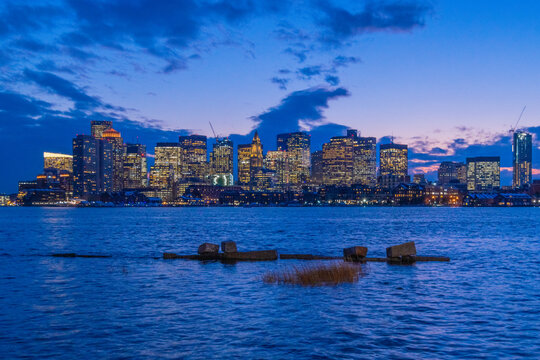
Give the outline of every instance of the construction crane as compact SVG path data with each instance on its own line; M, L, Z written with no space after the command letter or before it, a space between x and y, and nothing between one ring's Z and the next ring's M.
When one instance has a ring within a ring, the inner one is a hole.
M215 139L217 140L218 138L210 121L209 124L213 133Z
M515 125L510 129L509 133L513 133L515 132L520 121L526 108L526 106L524 106L521 112Z

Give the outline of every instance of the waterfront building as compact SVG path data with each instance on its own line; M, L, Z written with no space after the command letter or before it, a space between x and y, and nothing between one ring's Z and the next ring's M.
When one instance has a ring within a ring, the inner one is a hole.
M65 170L59 170L55 168L46 168L42 174L37 175L36 179L37 183L36 188L41 189L60 189L64 191L67 199L73 198L73 174Z
M323 150L312 152L311 157L311 175L310 179L313 184L319 185L323 183L324 171Z
M72 174L73 170L73 157L72 155L56 153L44 152L43 154L44 160L44 164L43 169L54 169L66 171Z
M208 174L207 153L207 137L200 135L179 136L179 142L182 149L182 156L181 160L182 164L181 175L182 178L194 178L202 180L205 179Z
M182 171L183 150L180 143L176 143L172 142L168 143L162 142L164 143L157 143L155 150L155 167L163 169L171 167L167 171L171 173L175 181L181 177Z
M104 131L112 127L112 121L101 121L93 120L95 121L91 121L91 136L97 139L101 139Z
M112 148L112 160L113 164L112 185L112 192L118 192L123 189L124 181L124 157L125 149L124 145L123 140L120 133L111 127L102 132L101 137L104 140L110 143Z
M530 185L532 180L532 138L531 134L521 131L515 131L513 137L513 188L521 188Z
M379 164L380 162L379 175L382 176L387 176L385 175L405 177L408 175L408 149L407 145L397 144L392 143L388 144L380 144Z
M73 191L75 196L82 197L112 191L113 164L112 155L112 147L110 143L106 141L97 139L92 136L86 135L78 135L73 141Z
M154 191L155 196L161 198L163 202L169 202L173 201L176 197L176 184L174 166L171 164L167 165L155 165L151 167L149 177L150 182L150 186Z
M489 191L500 188L500 157L472 157L467 159L467 190L472 191Z
M10 205L10 196L6 194L0 194L0 206L6 206Z
M311 163L310 156L310 136L305 132L295 132L291 133L277 134L277 150L285 152L289 166L289 172L287 182L293 185L297 185L306 183L310 174L310 167Z
M440 165L438 171L438 185L459 184L467 184L467 164L460 162L442 161Z
M377 180L377 163L376 137L360 137L356 136L356 129L353 133L349 134L350 136L355 135L356 142L353 146L353 183L370 186L376 186Z
M425 187L422 185L414 183L404 184L406 183L402 183L393 189L392 193L394 198L394 202L401 205L419 205L423 203L425 194Z
M210 157L210 173L213 175L222 175L233 174L233 165L234 151L233 142L227 138L220 139L216 139L216 143L213 144L213 148Z
M461 206L463 199L463 194L456 188L452 186L442 185L425 185L425 195L424 204L432 206L435 205L440 205Z
M147 166L146 145L140 144L125 144L125 153L123 167L124 177L123 175L124 184L124 188L129 189L145 188L148 184L147 174L148 170Z
M285 189L290 182L289 179L290 173L289 169L290 169L289 157L286 151L279 150L275 151L269 151L267 152L263 162L264 168L273 171L275 175L274 176L275 186L281 189Z
M533 206L533 201L532 197L528 194L524 193L499 193L495 198L495 203L499 206L514 206L512 207L521 206Z
M218 186L206 184L197 184L195 185L191 185L187 188L185 192L185 196L197 199L201 199L207 203L215 204L219 202L220 196L222 192L227 191L242 191L241 187L236 186L232 186L225 188L221 186Z
M331 138L330 142L323 144L323 183L326 185L350 185L352 181L354 163L353 160L353 147L356 143L355 138L350 136L337 136Z

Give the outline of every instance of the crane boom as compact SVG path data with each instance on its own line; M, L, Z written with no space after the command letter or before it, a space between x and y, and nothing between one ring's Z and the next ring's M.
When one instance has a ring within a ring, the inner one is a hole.
M526 108L526 106L524 106L522 110L514 127L509 131L514 132L515 132L516 129L523 115Z
M213 133L215 139L216 138L217 140L217 137L213 127L210 121L209 124Z

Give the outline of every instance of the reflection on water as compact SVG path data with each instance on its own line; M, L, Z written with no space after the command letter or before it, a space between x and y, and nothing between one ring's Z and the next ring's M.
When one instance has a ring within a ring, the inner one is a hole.
M115 357L216 358L464 358L535 357L539 353L540 261L535 255L540 247L538 232L539 209L355 208L263 208L241 209L218 208L78 209L0 208L0 255L0 272L0 351L2 357L105 358ZM423 263L412 266L391 266L381 263L368 263L358 283L329 287L306 288L263 284L262 273L301 263L292 260L228 265L212 262L154 260L163 252L194 253L201 242L236 240L240 250L276 248L282 252L339 255L344 246L367 245L371 256L385 256L385 246L415 240L419 254L451 256L451 263ZM113 258L54 258L37 256L57 252L108 254Z

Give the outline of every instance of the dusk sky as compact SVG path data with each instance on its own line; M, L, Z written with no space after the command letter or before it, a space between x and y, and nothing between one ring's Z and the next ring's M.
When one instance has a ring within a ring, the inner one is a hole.
M439 162L446 160L465 161L465 156L501 156L503 186L511 184L511 143L509 129L514 126L523 107L527 106L518 127L534 133L533 177L540 178L540 1L453 1L256 1L134 0L116 1L2 1L0 5L0 144L4 174L0 179L0 192L16 192L18 180L32 179L41 171L43 151L70 153L74 135L90 132L90 120L112 119L126 142L144 142L152 155L157 141L176 141L179 134L193 133L211 136L210 120L219 136L230 136L236 144L249 142L254 130L259 130L265 151L275 149L277 133L304 130L312 133L312 151L333 136L340 135L349 127L385 142L391 136L410 147L410 173L424 172L434 180Z

